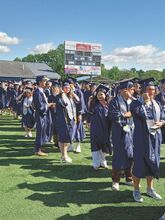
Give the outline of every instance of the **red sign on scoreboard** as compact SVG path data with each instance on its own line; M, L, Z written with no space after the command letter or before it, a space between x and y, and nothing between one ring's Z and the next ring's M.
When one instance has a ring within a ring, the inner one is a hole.
M79 51L85 51L86 52L91 51L91 45L87 44L82 44L78 43L77 45L76 43L76 50Z

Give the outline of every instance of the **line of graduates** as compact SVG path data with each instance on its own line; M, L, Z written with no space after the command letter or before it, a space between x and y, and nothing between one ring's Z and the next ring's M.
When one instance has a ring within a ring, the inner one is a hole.
M0 108L2 112L6 107L14 110L17 116L19 111L22 112L22 124L26 132L25 137L32 137L31 130L34 126L36 130L35 147L35 154L39 156L46 156L47 154L42 150L42 146L53 139L60 149L61 153L61 162L66 163L71 163L72 159L68 156L68 151L73 150L73 142L76 141L76 152L81 152L81 148L80 143L85 139L84 121L86 121L90 129L90 138L92 157L92 166L96 171L101 167L108 168L106 157L108 155L112 155L112 189L118 191L120 182L121 173L124 173L126 179L125 184L130 186L134 186L133 197L136 202L143 202L140 191L140 179L146 177L147 183L147 194L154 199L161 199L161 196L154 190L153 181L154 177L159 179L160 148L161 143L165 143L165 129L164 125L165 115L165 80L161 81L162 85L158 94L152 78L144 80L135 79L131 80L124 80L118 83L113 89L101 84L97 86L93 83L90 84L87 82L80 87L76 79L70 77L61 84L57 81L50 82L46 76L37 76L35 85L27 82L21 86L9 84L7 88L1 82L0 91ZM16 109L20 105L21 111Z
M162 199L161 197L154 189L153 181L154 177L159 178L160 148L162 141L162 134L164 131L165 115L163 99L164 101L165 80L162 80L162 85L160 93L156 95L156 90L153 77L145 80L137 82L128 80L128 81L121 81L116 90L117 91L115 97L108 97L109 90L104 86L99 86L96 90L95 95L91 97L88 103L88 107L91 114L90 134L93 164L93 168L97 170L100 166L107 168L107 162L105 158L106 154L112 153L112 189L118 191L119 191L119 187L121 172L123 172L126 178L125 185L134 186L133 197L136 202L143 202L140 191L140 179L146 177L147 183L147 195L158 200Z

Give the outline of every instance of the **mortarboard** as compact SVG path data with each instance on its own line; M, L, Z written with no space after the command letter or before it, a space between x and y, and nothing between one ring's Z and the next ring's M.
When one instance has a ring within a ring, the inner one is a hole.
M103 91L106 95L108 93L110 89L102 84L98 85L95 91L98 93L99 91Z
M30 84L33 83L29 80L26 80L25 83L26 84Z
M160 79L162 80L159 80L161 84L164 84L165 83L165 79Z
M75 84L77 81L77 79L73 77L71 77L69 76L66 81L71 84Z
M44 75L39 75L36 77L36 81L37 83L43 81L48 81L50 79L46 77L48 76Z
M121 90L124 89L132 88L134 85L132 81L133 80L127 80L119 82L119 87L117 88Z
M63 87L70 87L70 84L66 81L65 80L62 84Z
M139 83L140 79L137 77L135 77L130 80L134 83Z
M150 78L148 78L143 81L143 86L145 87L150 86L154 86L155 79L152 77Z
M89 81L85 80L83 80L82 83L87 85L87 84L91 83Z
M89 82L89 86L94 87L92 86L96 86L96 83L92 82Z
M28 86L26 87L25 88L25 92L32 92L33 90L33 88Z
M52 81L52 87L59 87L59 83L56 81Z

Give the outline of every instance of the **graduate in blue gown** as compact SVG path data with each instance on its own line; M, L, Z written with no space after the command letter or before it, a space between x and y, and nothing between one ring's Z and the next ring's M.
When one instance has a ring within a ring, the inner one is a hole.
M52 126L53 132L52 130L53 135L53 139L55 146L59 147L58 146L58 135L56 125L56 108L50 108L51 115L52 121ZM57 96L60 92L60 90L59 83L54 81L52 83L51 94L48 98L48 102L51 103L57 103Z
M91 116L87 109L87 105L90 97L93 95L96 88L96 84L92 82L88 82L90 83L86 84L86 90L84 92L84 99L86 107L86 111L85 116L84 118L87 124L87 128L89 128L90 124L90 118Z
M52 82L51 81L47 81L45 90L44 91L45 94L47 98L51 95L51 90Z
M73 91L71 88L69 83L64 81L61 92L58 96L57 94L56 109L56 127L58 136L60 151L61 149L61 161L63 162L70 163L73 161L72 160L68 155L67 151L68 147L73 141L75 137L76 127L76 115L77 117L76 110L76 102L79 102L79 98L78 97Z
M10 82L8 84L6 96L6 108L8 109L9 113L10 114L11 114L13 106L13 100L14 92L13 94L14 87L13 89L13 84L14 83Z
M86 112L86 108L84 99L84 95L79 86L78 83L74 86L76 87L75 92L76 94L79 98L80 102L78 103L76 103L77 120L77 125L75 137L76 142L78 142L78 143L75 149L75 152L79 153L81 152L81 148L80 143L84 140L86 136L83 122L83 116Z
M18 119L18 115L17 114L18 110L18 106L17 97L20 95L19 90L19 83L14 83L14 86L12 98L12 108L14 115L14 119Z
M33 91L32 93L33 88L29 87L28 86L25 90L23 104L22 120L23 126L24 128L26 133L25 135L26 139L28 137L32 137L32 135L31 131L35 123L34 115L33 100Z
M3 113L6 106L6 92L7 94L6 89L7 88L4 82L1 82L0 85L0 113L2 114Z
M147 181L147 194L153 198L158 200L162 197L156 193L153 187L153 179L154 177L158 178L159 174L160 152L160 147L162 139L160 127L165 123L161 121L164 117L160 107L154 99L155 93L155 88L154 83L146 80L145 86L147 91L142 96L144 101L143 103L138 100L133 100L131 104L131 110L133 117L135 127L134 132L134 140L133 138L134 147L133 158L134 162L132 174L133 174L134 187L133 196L135 201L139 202L143 202L143 198L141 196L139 189L140 178L146 177Z
M77 117L76 124L75 141L75 150L71 144L68 149L68 151L73 151L73 150L78 153L82 152L81 151L81 147L80 143L84 140L85 136L85 131L83 123L83 116L86 112L86 108L85 104L84 95L82 91L81 90L76 78L70 77L68 77L67 81L70 85L74 92L79 98L79 102L76 103L76 111Z
M90 139L92 155L92 165L95 170L99 169L100 165L101 166L105 168L108 168L106 158L105 159L106 154L111 154L110 130L110 123L108 115L108 99L107 94L109 90L109 88L105 87L106 86L100 84L96 89L96 93L94 97L89 100L88 105L88 110L91 114L90 135Z
M128 93L129 94L134 92L133 83L129 81L122 83L118 89L118 94L115 98L111 100L109 107L109 115L112 122L112 142L113 146L112 167L112 189L118 191L119 189L120 175L121 171L125 171L126 180L125 184L129 185L133 185L131 173L133 160L132 162L133 154L133 131L134 127L132 117L130 110L130 101Z
M35 109L35 114L36 128L36 132L35 149L35 153L40 156L46 156L47 154L41 151L41 147L48 141L47 136L47 116L48 108L51 107L51 108L55 107L55 104L53 103L48 103L46 96L44 93L45 85L46 87L46 82L48 79L46 76L42 75L41 76L37 76L36 81L38 85L38 87L34 92L33 97L33 101Z
M160 79L161 85L159 94L156 95L155 99L159 104L163 110L163 111L165 115L165 79L162 79L161 81ZM161 128L162 134L162 144L165 144L165 126L164 124Z

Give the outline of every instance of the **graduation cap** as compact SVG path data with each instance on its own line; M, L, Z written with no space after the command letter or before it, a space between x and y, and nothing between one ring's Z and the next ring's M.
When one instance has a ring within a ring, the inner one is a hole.
M33 88L28 86L26 87L25 88L25 92L32 92L33 90Z
M46 77L48 76L44 75L38 75L36 78L36 82L38 83L42 81L48 81L50 79Z
M89 86L94 87L92 86L96 86L96 83L92 82L89 82Z
M63 88L64 87L70 87L70 86L69 82L65 81L62 83Z
M96 89L95 91L98 93L100 91L104 92L106 95L108 93L110 89L102 84L99 84Z
M33 83L29 80L26 80L25 83L26 84L30 84Z
M135 77L134 78L133 77L131 81L134 83L139 83L140 79L141 78Z
M14 82L14 86L19 86L21 84L18 82Z
M52 87L59 87L60 86L58 82L56 81L52 81Z
M161 84L164 84L165 83L165 79L160 79L162 80L159 80Z
M150 86L154 86L155 79L153 77L149 77L151 78L148 78L142 81L144 82L142 83L144 87Z
M75 84L77 81L77 79L73 77L69 76L66 81L70 83L71 84Z
M89 81L85 80L83 80L82 83L87 85L87 84L91 83Z
M117 88L121 90L124 89L132 88L134 85L132 80L127 80L119 82L119 87Z

